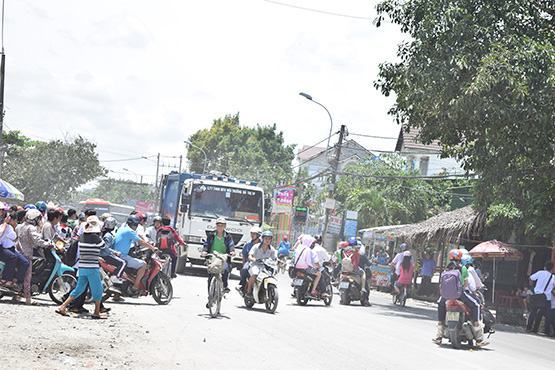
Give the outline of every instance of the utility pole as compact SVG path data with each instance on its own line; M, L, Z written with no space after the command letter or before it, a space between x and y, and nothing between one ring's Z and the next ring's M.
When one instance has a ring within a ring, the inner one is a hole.
M180 155L179 160L179 174L181 174L182 170L182 165L183 155Z
M332 167L332 171L328 193L328 197L335 200L335 195L337 175L340 159L344 137L345 137L346 129L346 125L341 125L338 142L335 153L335 158L331 161ZM328 230L330 213L331 213L331 209L326 208L325 222L324 229L323 238L326 238Z
M157 156L156 172L155 181L155 185L156 193L160 192L159 191L159 177L160 159L160 153L158 153Z
M4 41L4 13L5 7L4 0L2 0L1 19L1 31L0 39L1 44L0 77L0 178L3 173L4 158L5 146L3 138L3 131L4 109L4 99L5 64Z

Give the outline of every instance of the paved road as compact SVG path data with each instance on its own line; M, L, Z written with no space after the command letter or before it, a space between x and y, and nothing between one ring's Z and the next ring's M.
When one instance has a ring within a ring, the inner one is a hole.
M196 276L186 275L174 280L175 298L169 306L159 306L149 297L111 305L113 312L109 320L100 322L86 319L64 318L53 314L53 308L45 297L39 307L27 307L0 301L0 336L3 340L0 363L15 368L133 368L188 369L276 369L284 367L310 369L385 369L414 368L531 369L552 368L555 343L552 339L524 334L510 327L503 327L491 338L491 347L481 350L453 350L447 345L438 347L430 341L435 329L435 307L426 303L409 301L407 308L392 307L388 295L373 292L371 296L372 307L340 306L336 296L331 308L317 302L305 307L296 306L290 296L287 275L279 276L281 300L276 315L266 314L262 309L246 310L238 294L233 291L223 303L223 317L210 319L205 308L206 282L202 270L194 269Z

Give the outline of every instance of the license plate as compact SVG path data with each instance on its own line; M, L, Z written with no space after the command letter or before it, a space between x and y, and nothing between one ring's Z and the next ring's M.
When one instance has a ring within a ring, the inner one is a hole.
M293 281L293 285L296 286L302 286L304 281L301 279L294 279Z
M447 321L459 321L460 313L458 312L447 312Z
M339 289L348 289L350 284L349 282L341 282L339 285Z

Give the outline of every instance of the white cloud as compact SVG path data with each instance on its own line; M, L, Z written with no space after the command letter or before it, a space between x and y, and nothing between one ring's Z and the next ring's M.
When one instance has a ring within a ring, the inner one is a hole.
M6 122L9 127L42 138L60 137L63 133L80 134L98 142L102 159L116 159L160 152L167 155L179 155L185 151L183 140L197 130L208 126L214 118L240 111L243 123L248 125L276 123L289 143L310 144L326 136L329 126L327 115L321 108L298 96L299 91L307 91L331 110L336 126L346 124L351 132L381 135L396 135L398 128L386 113L392 103L373 88L372 81L376 78L378 63L395 58L395 50L401 36L395 27L386 24L377 30L369 21L337 17L283 7L260 0L230 1L226 0L180 1L107 0L83 1L57 0L43 2L29 1L6 2L6 57ZM374 3L363 0L340 2L329 0L289 1L295 4L372 18L375 14ZM139 174L154 175L154 163L147 161L106 163L109 168L116 171L126 168ZM394 142L373 141L369 144L379 149L391 149Z

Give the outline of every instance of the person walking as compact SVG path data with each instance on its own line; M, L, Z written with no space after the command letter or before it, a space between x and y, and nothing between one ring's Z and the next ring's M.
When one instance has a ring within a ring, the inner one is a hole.
M434 260L432 256L429 252L424 252L422 260L422 264L420 272L421 279L421 283L419 288L418 295L423 296L428 296L432 294L431 285L431 280L435 271L436 266L436 262Z
M526 330L529 332L537 333L543 317L545 317L547 321L551 306L551 301L555 287L555 276L552 272L553 266L551 260L545 264L544 269L537 272L530 276L530 284L535 284L533 291L534 293L529 299L528 307L529 313ZM548 325L545 325L544 333L548 335Z
M101 303L103 291L99 268L99 259L100 251L104 244L104 242L101 237L102 223L96 216L90 216L87 220L84 226L84 232L79 241L79 249L80 253L79 266L79 274L76 287L70 294L66 300L55 312L63 316L67 316L67 308L71 302L84 293L88 284L91 292L92 298L95 304L95 308L94 312L91 316L92 319L106 319L107 317L101 314Z

